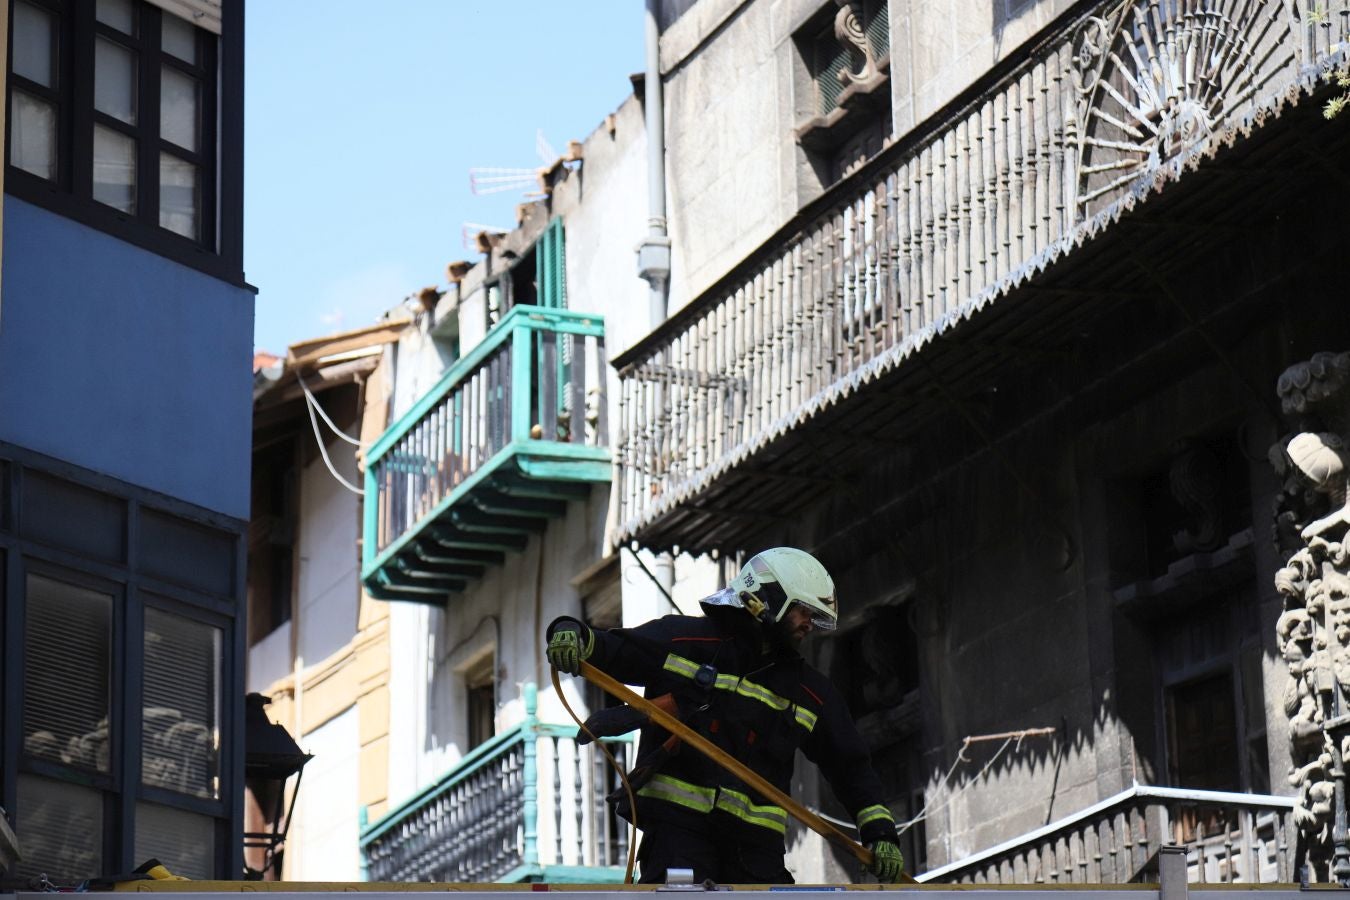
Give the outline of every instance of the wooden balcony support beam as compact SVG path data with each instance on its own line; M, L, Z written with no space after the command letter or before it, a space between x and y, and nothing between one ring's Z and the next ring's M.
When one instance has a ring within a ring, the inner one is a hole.
M421 539L413 542L412 549L418 559L429 564L465 564L502 565L505 561L505 553L499 550L481 549L473 549L465 547L449 547L432 539Z
M489 514L535 518L560 518L566 513L566 500L536 498L523 498L513 497L494 491L484 490L475 492L469 497L469 503L477 509Z
M583 500L590 494L590 483L567 482L543 482L516 476L509 472L489 480L488 486L493 490L510 497L546 499Z
M528 540L527 536L512 534L498 534L489 538L481 534L475 534L447 524L430 525L431 536L435 541L453 552L460 549L520 552L524 550Z
M485 567L481 565L458 563L431 563L417 558L411 559L406 556L399 556L392 561L394 569L414 577L425 578L429 576L475 579L483 575Z
M509 535L526 535L540 533L546 529L547 520L527 518L520 516L492 514L469 508L456 508L449 511L449 519L452 525L470 534Z
M388 586L416 592L435 593L461 593L466 585L465 580L401 571L387 567L381 572L381 578L387 581Z

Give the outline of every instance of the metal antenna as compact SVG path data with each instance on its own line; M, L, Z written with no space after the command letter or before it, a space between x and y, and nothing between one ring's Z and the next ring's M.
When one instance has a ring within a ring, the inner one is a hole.
M537 129L535 149L542 165L547 166L551 166L560 156L545 137L542 129Z
M479 233L501 234L509 233L507 229L480 223L464 222L461 229L462 246L468 250L477 250L476 237Z
M473 167L469 171L471 192L477 196L512 191L523 190L529 187L538 185L538 170L529 168Z
M526 197L536 198L544 195L542 191L529 189L538 187L541 168L501 167L471 167L469 171L471 192L476 196L515 191L522 191ZM559 160L559 154L545 137L542 129L536 129L535 151L543 168L551 167Z

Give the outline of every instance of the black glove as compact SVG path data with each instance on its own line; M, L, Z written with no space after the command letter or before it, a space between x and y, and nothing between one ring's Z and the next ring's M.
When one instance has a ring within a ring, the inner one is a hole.
M880 840L867 845L874 855L873 864L868 868L877 879L879 883L886 884L899 883L903 867L903 856L898 846L888 841Z
M587 660L594 650L594 635L590 628L574 620L563 620L556 625L549 639L546 654L549 664L560 671L573 675L579 674L581 662Z

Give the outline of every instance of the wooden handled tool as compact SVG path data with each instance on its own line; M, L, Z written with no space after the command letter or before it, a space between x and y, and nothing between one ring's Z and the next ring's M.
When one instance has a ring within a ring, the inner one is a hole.
M791 798L755 772L673 716L653 704L607 674L584 661L580 665L580 674L616 698L645 713L654 722L667 730L757 791L766 799L782 807L804 825L834 844L850 853L864 865L870 867L875 859L872 851L852 839L837 828ZM914 883L914 879L901 872L901 883Z

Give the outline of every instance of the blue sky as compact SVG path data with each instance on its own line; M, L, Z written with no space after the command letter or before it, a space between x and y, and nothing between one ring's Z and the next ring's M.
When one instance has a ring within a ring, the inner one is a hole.
M276 352L302 339L369 324L383 311L422 286L443 285L446 262L478 258L462 241L464 222L511 227L520 192L475 196L470 192L470 166L534 167L542 164L535 146L538 131L560 153L569 139L584 139L632 90L627 76L643 68L643 0L514 0L391 0L378 4L348 0L264 0L248 4L246 22L245 271L257 289L255 347Z

